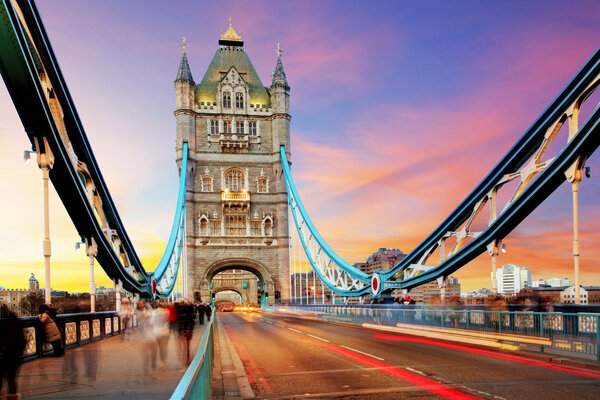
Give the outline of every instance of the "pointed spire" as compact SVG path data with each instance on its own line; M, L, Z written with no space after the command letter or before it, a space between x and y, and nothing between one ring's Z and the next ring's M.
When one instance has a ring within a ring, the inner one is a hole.
M284 50L281 50L280 43L278 43L276 52L277 56L277 62L276 67L272 75L272 83L271 87L280 86L284 87L287 91L290 89L285 73L282 62L281 58L281 54Z
M183 50L182 56L177 74L175 81L188 81L194 84L194 82L188 62L187 55L187 48L188 44L186 42L186 38L184 37L181 45Z

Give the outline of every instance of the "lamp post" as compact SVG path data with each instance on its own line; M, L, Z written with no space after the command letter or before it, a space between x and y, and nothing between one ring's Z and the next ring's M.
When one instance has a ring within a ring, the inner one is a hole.
M97 245L93 237L90 239L86 239L86 253L89 258L90 270L90 302L91 312L95 312L95 294L96 286L94 276L94 260L97 253Z
M51 246L49 224L49 172L52 168L54 163L54 157L47 140L45 137L43 138L44 150L42 151L39 144L38 138L34 136L35 151L37 154L37 159L38 167L42 170L43 174L44 217L44 229L43 252L45 264L45 303L51 304L51 275L50 268ZM24 154L25 163L29 164L33 151L25 151Z

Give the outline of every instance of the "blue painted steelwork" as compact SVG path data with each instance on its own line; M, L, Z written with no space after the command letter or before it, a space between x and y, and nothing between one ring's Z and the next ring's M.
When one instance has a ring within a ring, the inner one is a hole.
M158 284L157 292L157 296L163 298L168 297L173 290L177 277L181 260L182 252L185 247L183 238L185 226L185 214L187 179L188 149L188 142L183 142L179 189L176 210L170 236L164 253L157 267L153 273L155 279Z
M408 289L449 275L486 251L487 247L503 239L556 189L565 181L565 173L576 163L581 166L600 144L600 108L596 108L580 130L576 130L568 143L555 158L541 162L548 146L568 118L577 118L579 107L600 84L600 47L581 68L556 98L484 179L442 223L420 244L399 263L388 271L377 271L372 275L371 288L374 294L398 288ZM315 267L309 246L300 226L306 225L321 247L347 273L365 282L364 277L340 258L329 248L311 223L294 186L284 150L282 146L281 157L290 205L303 247L311 263ZM470 225L489 200L495 217L497 190L512 180L520 177L522 181L514 195L498 216L490 219L489 225L483 232L470 232ZM316 268L317 276L333 291L346 296L355 296L365 294L364 289L340 291ZM439 264L430 266L424 263L438 248L442 256ZM456 238L456 245L446 256L444 248L445 239ZM467 237L472 240L465 244Z
M50 172L50 179L70 216L75 227L82 238L95 240L98 248L96 259L111 279L118 279L128 291L138 293L147 298L152 296L151 282L154 276L145 270L123 225L99 168L67 87L35 4L29 0L0 0L0 71L34 150L54 154L54 165ZM165 277L165 269L159 269L157 276Z
M321 281L332 291L342 296L362 295L369 292L369 286L370 276L349 264L333 251L321 236L312 222L301 201L292 178L284 146L280 146L280 154L289 201L294 220L303 248L312 267Z
M213 307L210 321L205 331L197 353L184 374L170 398L172 400L203 399L210 399L212 395L212 370L213 350L214 320L216 313Z
M378 271L383 280L383 290L397 288L411 288L451 274L484 252L490 243L504 238L556 189L565 181L565 172L580 158L584 160L592 154L600 144L600 111L598 106L583 126L563 149L536 178L535 181L514 198L494 221L470 242L445 261L429 270L404 280L403 272L431 252L448 233L455 231L468 220L479 203L500 186L503 178L516 171L528 161L546 142L547 136L552 129L561 126L574 105L578 106L598 87L600 74L600 48L595 52L550 105L485 178L450 215L445 221L404 259L389 271Z

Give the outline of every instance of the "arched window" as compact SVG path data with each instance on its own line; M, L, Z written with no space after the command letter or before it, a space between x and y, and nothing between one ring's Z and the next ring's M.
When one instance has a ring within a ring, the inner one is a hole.
M229 92L223 92L223 107L226 108L231 108L231 93Z
M236 108L244 108L244 104L243 93L239 92L237 92L236 95Z
M225 187L230 191L235 192L239 192L244 189L245 179L245 175L243 171L236 168L226 170L225 175Z

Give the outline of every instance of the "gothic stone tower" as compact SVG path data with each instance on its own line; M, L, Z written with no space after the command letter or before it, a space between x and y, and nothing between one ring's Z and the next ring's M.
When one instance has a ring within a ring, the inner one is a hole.
M278 296L286 300L289 295L289 238L287 197L279 153L279 146L283 144L290 158L290 139L289 88L279 53L270 88L264 87L245 50L240 35L233 30L230 20L229 29L221 37L218 48L200 83L196 86L187 60L185 38L183 53L175 82L176 102L175 112L177 135L176 143L177 163L181 166L182 144L185 140L189 143L188 180L186 207L187 261L188 268L186 290L188 297L199 291L203 301L208 301L211 293L210 281L217 273L231 269L246 270L257 275L269 296L268 301L272 305Z

